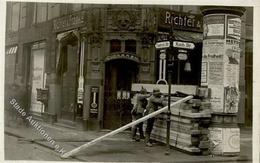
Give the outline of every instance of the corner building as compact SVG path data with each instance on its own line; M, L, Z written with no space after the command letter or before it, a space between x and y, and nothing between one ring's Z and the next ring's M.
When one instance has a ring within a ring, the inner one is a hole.
M200 6L165 6L143 5L113 5L44 3L22 2L7 2L5 71L5 104L8 105L8 99L14 96L18 99L23 107L35 117L40 118L53 123L69 125L75 128L92 130L101 129L114 129L131 122L131 83L138 83L154 84L162 77L167 80L167 75L163 77L167 70L159 55L160 51L155 48L155 42L166 40L170 38L181 41L191 42L195 44L195 48L188 52L186 61L180 61L174 65L174 69L172 77L173 84L188 85L200 85L201 79L202 46L203 38L203 16L200 10ZM252 13L253 9L249 7L242 18L242 40L240 44L240 82L239 86L241 95L238 115L239 123L250 126L252 119L252 49ZM48 100L45 106L37 100L37 88L48 88ZM18 95L13 89L13 85L17 85L20 93ZM186 71L187 61L190 66L190 70Z

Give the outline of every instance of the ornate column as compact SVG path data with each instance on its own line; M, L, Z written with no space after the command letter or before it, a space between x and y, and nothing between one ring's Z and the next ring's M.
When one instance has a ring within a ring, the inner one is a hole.
M204 16L203 19L203 46L201 80L201 85L210 88L211 92L211 96L210 100L212 108L212 124L210 128L210 137L212 154L227 155L240 153L240 131L237 125L237 118L239 99L239 80L240 58L240 54L241 50L240 46L241 38L241 17L246 9L239 7L224 7L206 6L200 8Z

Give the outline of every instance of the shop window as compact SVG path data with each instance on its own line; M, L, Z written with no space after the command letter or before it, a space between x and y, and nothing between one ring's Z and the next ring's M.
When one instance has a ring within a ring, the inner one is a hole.
M36 3L35 5L34 20L35 23L39 23L43 22L47 20L47 3Z
M26 22L27 12L26 14L27 10L27 4L25 3L21 3L21 7L20 18L20 28L22 28L26 27Z
M121 41L119 40L111 40L110 43L110 52L120 52L121 50Z
M54 3L49 3L48 6L48 20L55 18L59 16L60 16L60 4Z
M134 40L126 40L125 43L125 51L127 52L136 53L136 41Z
M12 3L11 18L11 31L18 31L19 25L19 17L20 7L20 3L16 2L14 3Z
M171 53L174 55L173 60L173 71L171 75L172 77L172 84L185 85L200 85L201 74L201 70L202 50L202 43L196 43L195 45L195 49L192 50L187 52L187 59L185 60L180 60L178 59L178 55L179 53L177 49L173 50L167 50L167 55ZM156 68L157 74L157 81L159 78L160 70L159 66L160 54L159 50L157 50L156 61L157 59L157 64ZM168 77L167 68L166 66L166 79L168 82Z

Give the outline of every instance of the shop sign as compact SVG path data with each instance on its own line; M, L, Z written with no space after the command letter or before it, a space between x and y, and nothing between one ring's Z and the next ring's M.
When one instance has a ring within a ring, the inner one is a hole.
M196 14L187 13L183 12L178 12L170 10L165 10L161 9L159 12L159 17L158 26L159 28L163 28L172 29L170 28L184 30L189 31L193 31L202 32L202 24L203 26L202 19L202 15Z
M157 42L155 45L156 49L161 49L170 47L170 41L164 41L162 42Z
M85 11L80 11L82 12L78 12L65 16L55 19L54 18L53 25L53 30L54 32L63 31L79 27L79 26L83 26L86 22L86 20Z
M99 88L97 87L93 87L91 88L90 103L90 113L93 114L98 114L98 102L99 92Z
M173 41L173 47L185 49L191 49L191 50L195 48L195 47L194 43L186 42L177 41Z

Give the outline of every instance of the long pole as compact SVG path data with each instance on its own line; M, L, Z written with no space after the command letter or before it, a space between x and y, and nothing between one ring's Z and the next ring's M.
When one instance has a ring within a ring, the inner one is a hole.
M166 106L156 111L141 118L128 124L117 129L106 134L91 141L76 148L62 155L61 154L61 158L67 158L95 144L101 141L105 138L111 136L112 136L122 131L126 130L126 129L138 124L150 118L154 117L159 114L167 110L168 108L168 106ZM170 107L171 107L180 103L184 102L193 98L193 96L188 96L175 102L170 105Z
M171 65L169 65L168 68L168 104L167 117L166 122L167 120L167 128L166 143L166 150L165 154L168 155L170 154L170 142L169 144L170 138L170 125L171 121L170 120L171 112L170 107L171 109L170 101L171 103L171 72L172 74L171 67L172 69ZM171 64L173 63L169 63Z

